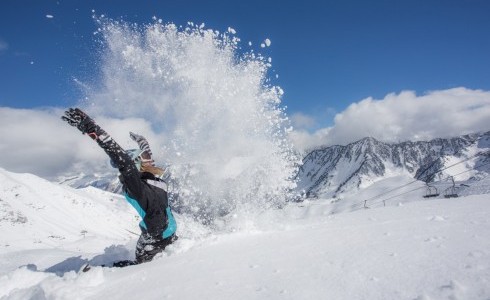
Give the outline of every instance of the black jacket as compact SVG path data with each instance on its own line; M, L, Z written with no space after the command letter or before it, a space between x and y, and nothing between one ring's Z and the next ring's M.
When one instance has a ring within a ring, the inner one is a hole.
M96 140L120 171L119 178L123 186L123 190L127 200L138 212L142 219L140 226L141 230L153 237L167 237L175 233L175 223L168 204L168 198L167 193L163 188L163 182L159 181L152 173L140 173L129 155L111 138L104 141Z

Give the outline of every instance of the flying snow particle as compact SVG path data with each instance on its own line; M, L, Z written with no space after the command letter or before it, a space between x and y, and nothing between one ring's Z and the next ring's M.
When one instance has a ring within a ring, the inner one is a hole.
M267 46L263 43L262 42L260 46L262 47L260 48L265 48Z
M269 47L270 47L271 43L270 38L269 40L268 38L264 41L266 46Z
M161 24L162 23L162 19L160 19L155 16L154 17L153 15L152 20Z
M228 27L228 32L230 32L232 34L236 34L236 30L232 29L234 28Z
M249 46L252 46L252 42L250 40L248 43Z
M51 19L55 17L52 15L48 14L47 13L46 18Z

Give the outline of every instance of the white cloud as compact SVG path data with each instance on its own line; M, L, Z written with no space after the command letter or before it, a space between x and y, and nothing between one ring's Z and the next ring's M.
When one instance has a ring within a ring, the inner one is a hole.
M328 138L328 134L331 128L324 128L314 132L313 134L304 129L294 130L288 135L298 151L303 152L308 151L308 150L322 145L326 145L329 141Z
M420 96L412 91L404 91L398 94L389 94L380 100L369 97L351 105L345 110L335 116L333 127L321 129L312 134L305 131L294 131L291 137L298 149L323 145L347 144L368 136L387 142L396 142L408 140L427 140L439 137L450 137L470 133L490 130L490 91L474 90L463 88L455 88L446 90L432 91Z
M300 129L311 128L315 126L317 122L316 121L314 117L305 114L300 112L296 113L294 113L290 118L294 127L295 128Z

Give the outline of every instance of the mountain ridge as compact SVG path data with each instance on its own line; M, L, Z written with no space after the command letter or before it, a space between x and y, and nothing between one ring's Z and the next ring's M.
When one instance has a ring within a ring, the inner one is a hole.
M344 146L338 145L320 147L308 153L303 160L303 164L300 168L297 176L298 182L298 189L308 198L322 197L335 198L342 194L353 192L368 186L380 179L399 174L409 174L415 179L429 182L444 176L452 176L451 172L436 172L446 167L450 161L463 160L475 154L479 151L485 151L490 149L490 131L478 133L449 138L438 138L428 141L407 141L399 143L387 143L379 141L372 137L367 137ZM476 159L473 165L469 164L465 167L469 173L470 169L476 168L472 175L476 176L480 173L490 174L489 168L477 168L489 158L484 157ZM427 177L435 171L434 177Z

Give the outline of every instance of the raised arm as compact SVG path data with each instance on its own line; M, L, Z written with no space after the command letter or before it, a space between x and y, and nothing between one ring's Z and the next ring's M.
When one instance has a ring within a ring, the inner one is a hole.
M62 120L75 127L83 133L89 136L98 143L98 144L107 154L115 165L119 170L125 182L132 191L134 193L140 193L142 188L139 172L136 167L131 158L121 146L117 143L114 140L111 136L91 119L88 115L78 108L71 108L64 113L66 115L62 116Z
M130 156L113 140L111 136L91 119L88 115L78 108L71 108L65 112L65 115L61 117L65 122L81 131L84 134L86 134L96 141L101 148L107 153L110 158L118 168L123 168L128 165L132 165Z

